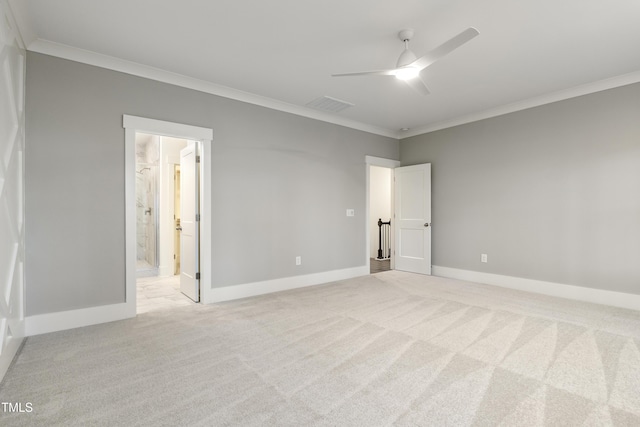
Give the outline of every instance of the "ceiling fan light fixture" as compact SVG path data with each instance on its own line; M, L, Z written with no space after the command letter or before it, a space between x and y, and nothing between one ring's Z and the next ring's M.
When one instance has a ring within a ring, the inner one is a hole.
M413 29L406 29L399 32L397 37L404 43L405 49L401 54L394 69L387 69L358 72L335 74L331 75L335 77L350 76L395 76L397 79L405 81L409 86L421 95L427 95L430 93L428 88L421 77L416 79L424 69L480 34L474 27L470 27L429 52L425 55L417 59L415 54L409 50L409 42L413 35Z
M397 61L396 66L398 68L404 67L413 63L417 58L415 54L407 48L401 53ZM409 41L405 41L406 44Z
M395 77L400 80L404 80L404 81L412 79L418 76L419 74L419 69L412 67L403 67L405 68L400 68L395 71Z

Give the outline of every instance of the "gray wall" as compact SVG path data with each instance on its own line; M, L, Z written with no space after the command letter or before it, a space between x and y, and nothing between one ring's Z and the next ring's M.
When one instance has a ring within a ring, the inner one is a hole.
M365 265L365 155L399 159L399 144L396 140L116 72L30 52L27 57L26 138L26 314L32 315L123 302L125 289L124 228L124 134L121 115L126 114L214 128L212 181L213 219L213 287L220 287ZM346 218L346 208L355 208L356 217ZM296 255L302 256L303 266L295 267Z
M400 156L402 166L432 162L433 265L640 294L640 83L618 88L401 140ZM480 253L488 253L488 264L480 263Z

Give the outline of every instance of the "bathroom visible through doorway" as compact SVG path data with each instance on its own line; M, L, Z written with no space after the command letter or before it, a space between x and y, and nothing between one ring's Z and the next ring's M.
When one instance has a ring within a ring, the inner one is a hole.
M189 303L192 299L197 301L197 295L190 291L189 299L180 292L181 229L181 186L180 171L181 151L190 146L197 151L197 142L184 139L146 133L136 132L136 270L137 313ZM197 204L197 188L193 188L188 202ZM197 258L197 253L190 256ZM191 210L198 208L194 206Z

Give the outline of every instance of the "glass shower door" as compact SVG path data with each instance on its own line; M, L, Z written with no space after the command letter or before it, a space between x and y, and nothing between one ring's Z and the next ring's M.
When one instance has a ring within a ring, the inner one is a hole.
M137 230L137 266L138 276L149 276L158 274L158 246L157 242L158 232L158 166L154 164L137 163L136 172L136 198Z

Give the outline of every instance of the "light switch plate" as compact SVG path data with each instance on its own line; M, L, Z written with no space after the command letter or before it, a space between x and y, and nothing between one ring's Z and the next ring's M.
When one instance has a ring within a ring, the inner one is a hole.
M347 209L346 211L346 215L349 217L353 217L355 214L355 213L354 209Z

